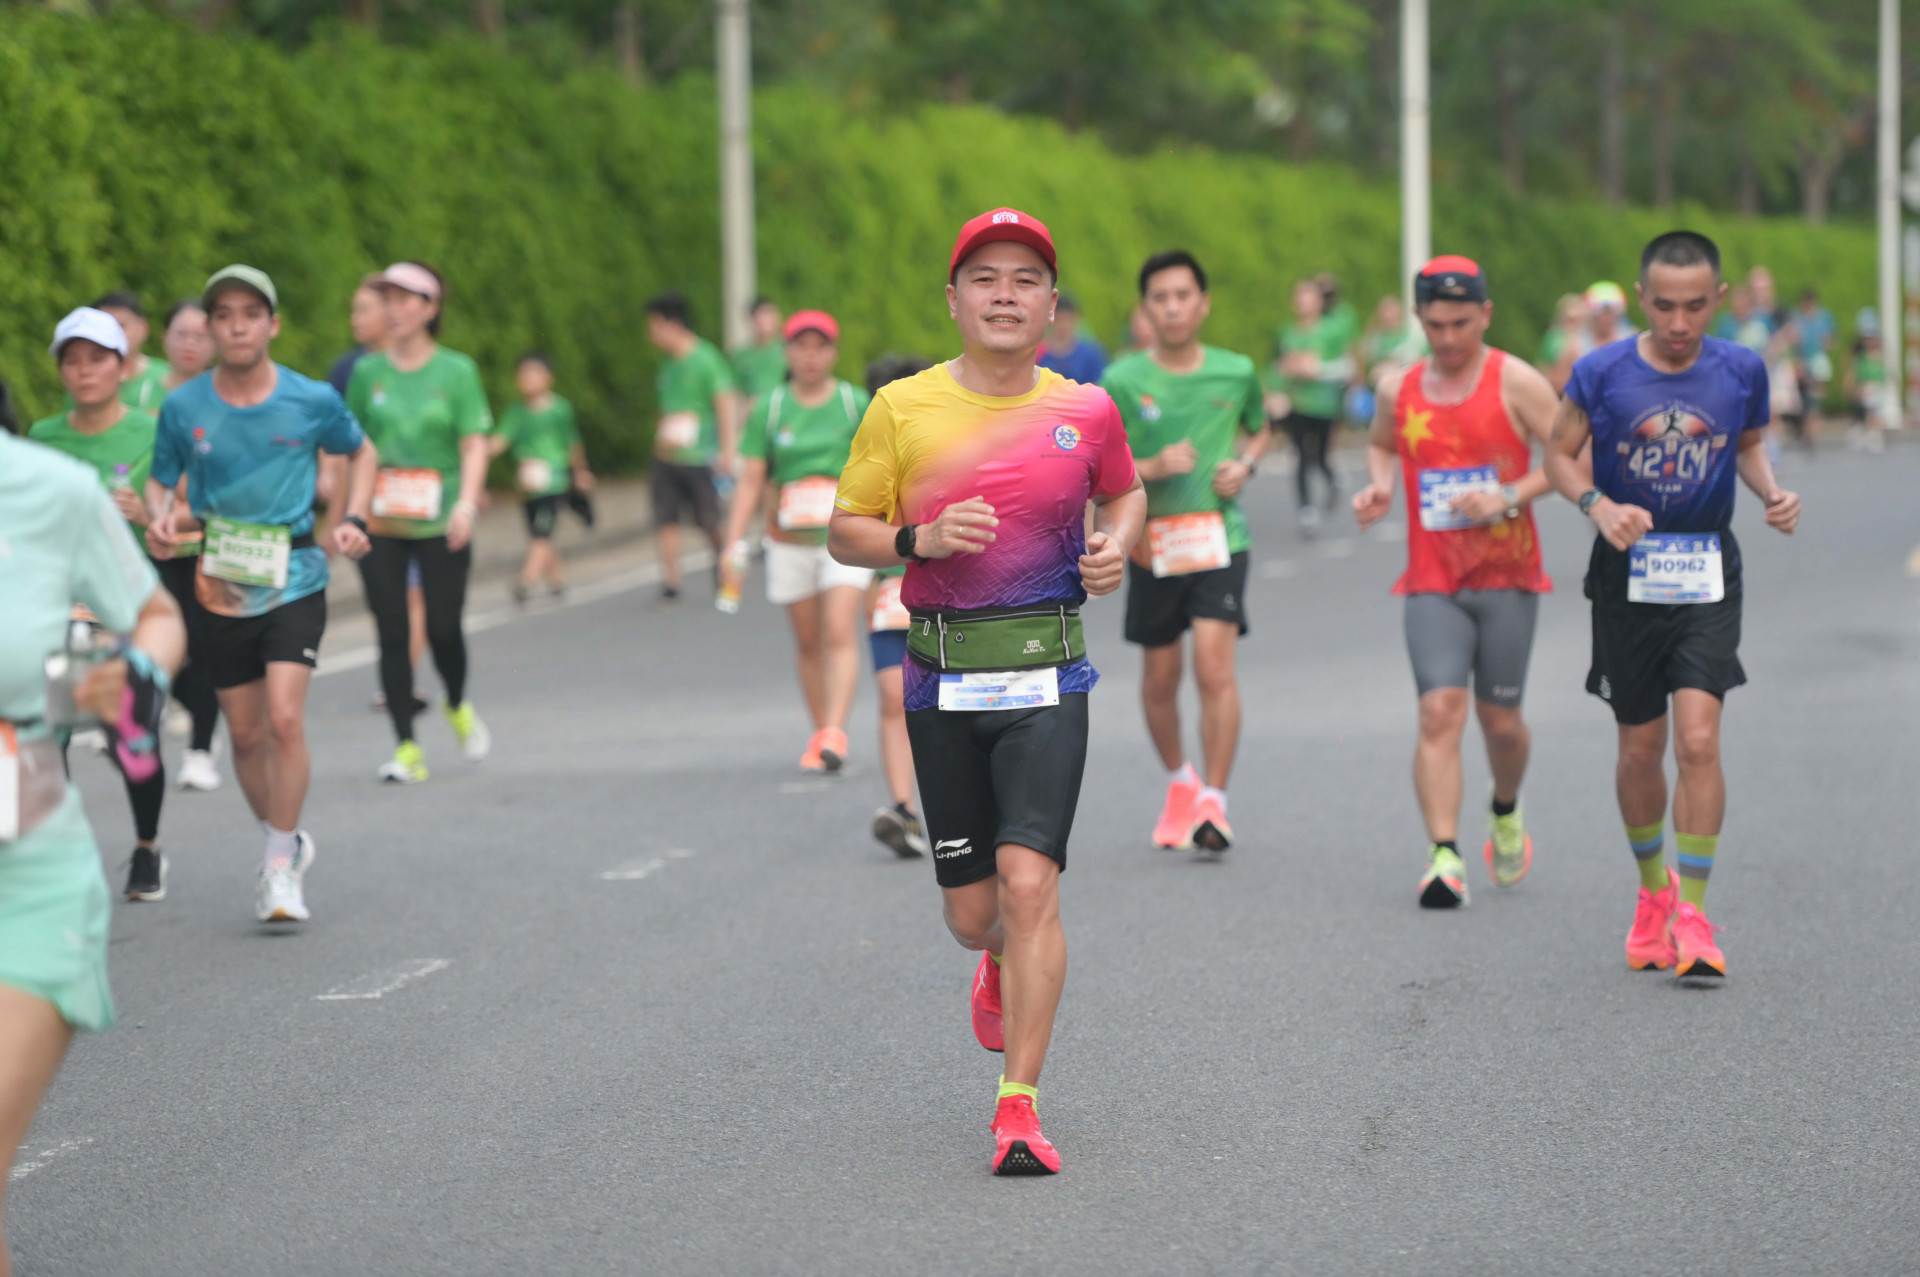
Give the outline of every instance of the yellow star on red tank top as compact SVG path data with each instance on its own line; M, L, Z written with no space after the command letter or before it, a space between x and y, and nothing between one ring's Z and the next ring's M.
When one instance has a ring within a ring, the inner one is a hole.
M1420 444L1435 437L1429 424L1434 414L1432 410L1409 409L1405 415L1405 421L1401 433L1410 454L1416 452Z

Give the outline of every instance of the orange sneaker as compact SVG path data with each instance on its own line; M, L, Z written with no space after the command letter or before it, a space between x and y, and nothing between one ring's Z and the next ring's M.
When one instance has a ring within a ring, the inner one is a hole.
M819 755L826 771L837 772L841 770L848 756L849 748L847 735L842 729L835 727L828 727L820 730L816 735L816 739L819 743Z
M825 728L814 732L809 739L806 749L798 763L802 771L821 772L827 770L822 751Z
M1169 783L1165 804L1153 832L1152 839L1155 846L1164 849L1185 850L1193 846L1194 817L1201 787L1197 779L1192 781L1174 780Z
M1726 960L1714 940L1715 927L1695 905L1683 902L1679 905L1673 925L1676 954L1676 976L1680 978L1724 978L1726 974Z
M983 953L971 994L971 1015L976 1038L985 1049L995 1052L1004 1052L1003 1012L1000 985L1001 967L987 954Z
M1192 832L1189 841L1194 845L1209 852L1218 853L1226 851L1232 844L1232 830L1226 819L1224 808L1220 801L1207 795L1203 792L1194 806Z
M999 1100L992 1126L996 1139L996 1151L993 1163L993 1173L998 1176L1055 1174L1060 1170L1061 1158L1042 1133L1032 1099L1023 1095L1012 1095Z
M1678 875L1669 867L1667 887L1657 893L1648 891L1644 886L1640 889L1634 923L1626 941L1627 965L1636 970L1671 968L1675 962L1675 913L1678 903Z

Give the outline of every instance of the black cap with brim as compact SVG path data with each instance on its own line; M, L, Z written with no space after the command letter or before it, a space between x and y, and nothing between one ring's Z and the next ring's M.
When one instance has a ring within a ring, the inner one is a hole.
M1417 305L1435 301L1486 302L1489 296L1485 274L1477 263L1463 256L1446 255L1434 258L1414 278L1414 297Z

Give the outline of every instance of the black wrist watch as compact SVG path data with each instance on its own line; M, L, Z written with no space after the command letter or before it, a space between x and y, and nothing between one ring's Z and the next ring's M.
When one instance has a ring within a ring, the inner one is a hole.
M1590 514L1593 507L1603 494L1596 488L1589 490L1578 499L1578 506L1582 514Z
M901 558L921 562L928 561L923 557L915 552L917 525L906 525L897 532L894 543L895 552Z
M364 519L356 515L349 514L342 517L340 522L353 525L364 535L370 535L368 524Z

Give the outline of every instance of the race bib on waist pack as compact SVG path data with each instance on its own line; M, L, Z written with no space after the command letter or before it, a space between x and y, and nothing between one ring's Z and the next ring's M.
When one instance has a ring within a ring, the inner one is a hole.
M1029 671L946 673L940 675L938 708L944 711L975 712L1031 708L1059 704L1058 671L1054 666Z
M870 629L874 632L905 630L909 627L911 618L901 599L903 578L898 575L880 578L870 618Z
M1149 520L1148 527L1152 574L1157 578L1181 575L1227 567L1231 561L1223 516L1217 510L1167 516Z
M287 526L246 523L211 515L207 520L201 568L207 575L236 584L284 589L288 581L291 535Z
M375 518L432 521L439 519L442 503L442 478L439 471L431 469L410 469L382 468L377 471L375 488L370 508Z
M538 458L529 458L519 462L517 469L518 484L523 492L533 494L542 494L548 491L552 483L552 466L548 461Z
M1638 603L1687 604L1718 602L1725 597L1721 540L1717 533L1652 533L1639 540L1629 552L1628 601Z
M1489 466L1450 469L1422 469L1418 474L1419 517L1422 528L1429 531L1455 530L1483 526L1480 522L1456 512L1450 503L1459 496L1481 492L1498 495L1500 488L1497 467Z
M780 488L776 519L778 527L783 530L814 530L826 528L831 520L838 480L829 476L812 476L784 484Z
M656 438L661 444L674 449L691 449L699 443L701 421L697 413L687 411L667 413L659 419L656 431Z

